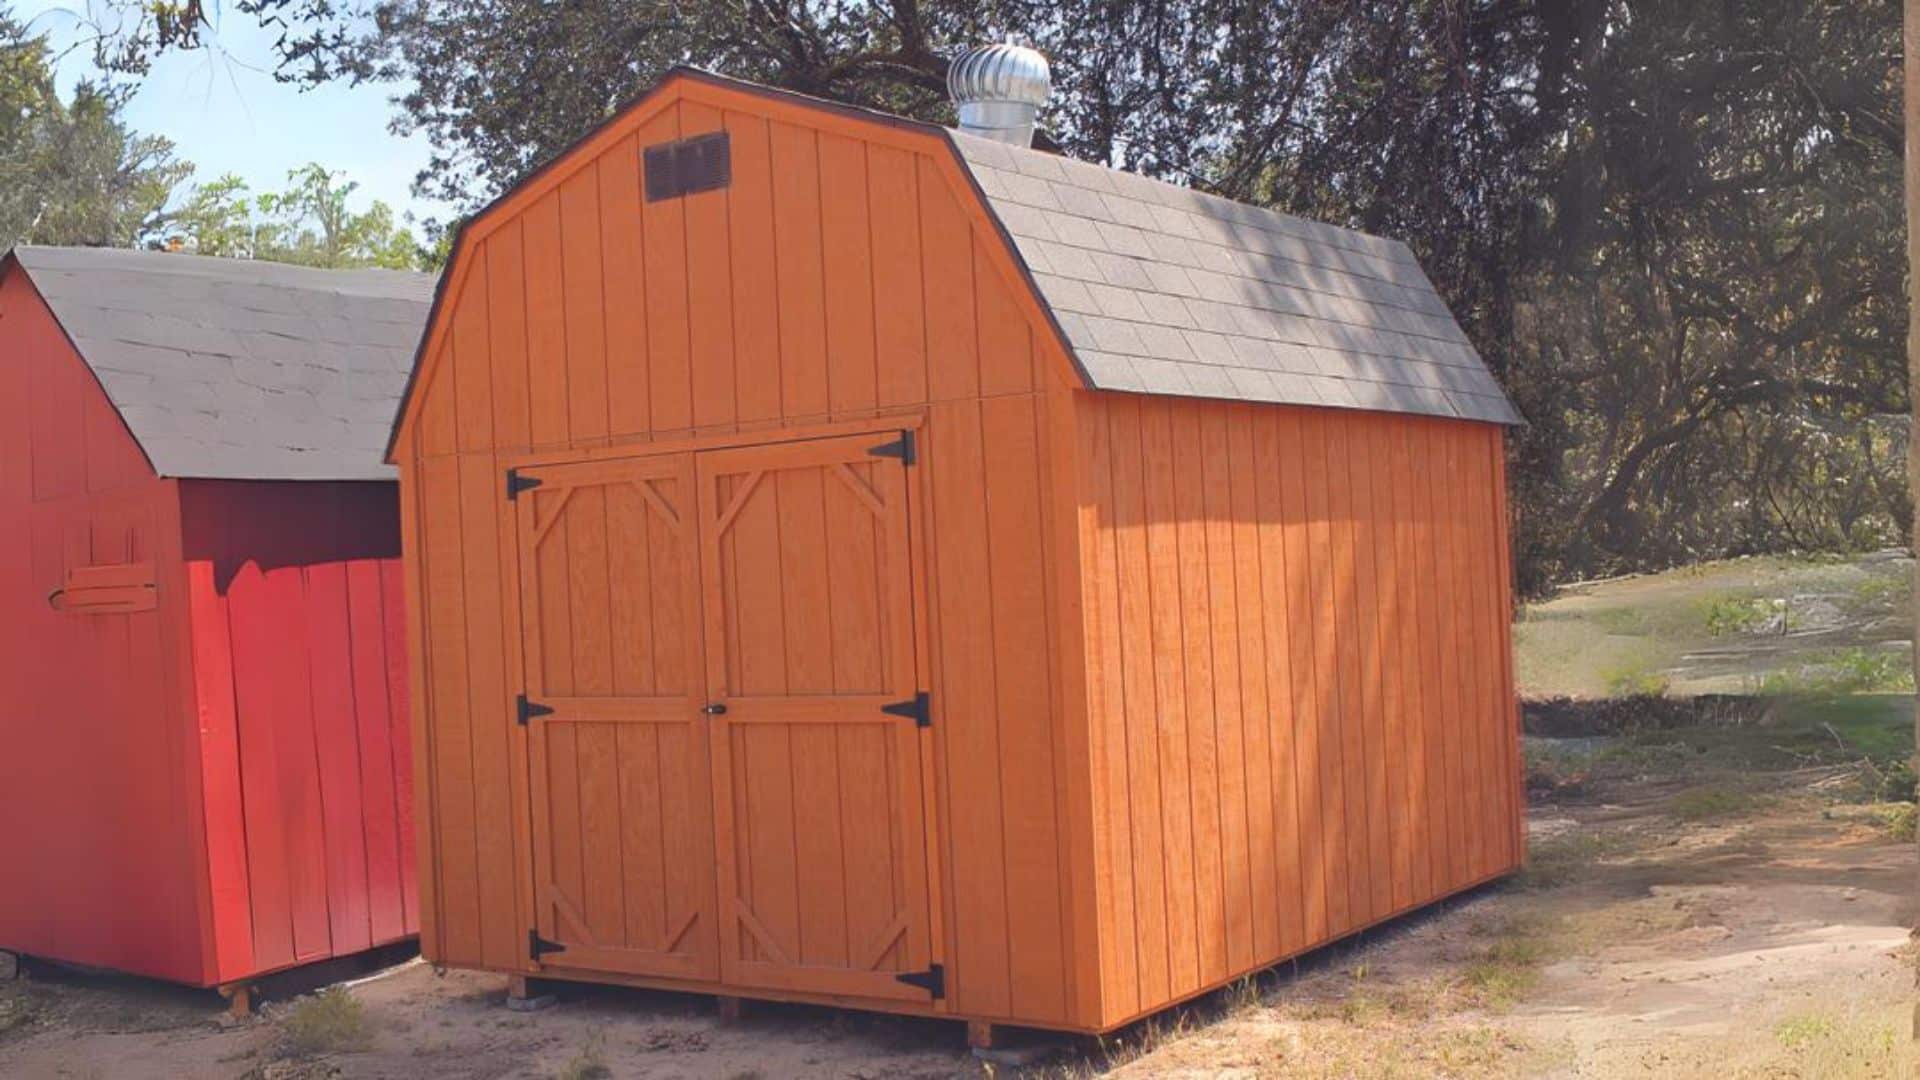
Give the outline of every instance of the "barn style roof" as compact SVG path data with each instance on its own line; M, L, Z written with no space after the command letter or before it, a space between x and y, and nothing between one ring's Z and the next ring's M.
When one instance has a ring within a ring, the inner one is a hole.
M1020 255L1089 382L1098 389L1406 412L1502 423L1519 423L1518 415L1405 244L1228 200L1127 172L951 131L949 136Z
M391 479L396 471L383 461L386 440L433 297L433 275L384 270L326 270L257 261L126 250L21 246L11 251L107 394L159 475L184 478L319 480Z

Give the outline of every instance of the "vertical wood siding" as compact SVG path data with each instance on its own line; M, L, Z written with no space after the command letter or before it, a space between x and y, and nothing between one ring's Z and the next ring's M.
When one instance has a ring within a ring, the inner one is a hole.
M0 865L8 868L0 896L0 947L196 983L210 964L200 934L204 900L198 888L198 803L184 778L191 775L190 687L186 678L177 513L172 484L155 478L106 397L22 272L0 281L0 530L0 681L9 704L0 713ZM155 563L158 603L149 611L118 616L56 613L46 599L73 568L148 561Z
M418 913L408 873L411 770L406 683L392 656L403 621L395 488L392 484L180 481L181 541L188 584L182 616L190 619L201 745L208 855L219 980L226 981L399 940L417 931Z
M0 947L197 985L404 938L418 922L412 899L410 797L405 780L405 668L390 655L401 639L394 485L230 484L159 479L23 273L0 281L0 408L16 410L0 427L0 516L17 525L0 540L0 683L13 705L0 714L0 860L20 871L0 893ZM151 611L113 615L56 613L46 599L76 567L153 563L157 602Z
M679 79L488 212L461 243L398 444L420 710L417 762L429 817L420 837L425 951L444 964L530 971L525 934L535 919L527 736L508 711L524 680L518 536L501 489L504 471L738 434L764 435L892 415L920 417L924 468L912 525L929 632L915 644L934 703L932 899L935 955L947 965L950 1010L973 1017L1105 1028L1509 869L1520 856L1498 428L1420 418L1079 392L998 234L935 137ZM731 133L731 186L658 204L641 202L639 154L649 144L718 129ZM590 849L589 826L559 812L540 820L548 843Z
M1511 685L1501 432L1492 426L1381 414L1077 393L1081 563L1092 745L1104 1024L1113 1024L1517 867L1520 855L1517 728Z
M515 536L501 487L505 467L533 452L584 451L924 411L925 498L912 523L927 560L929 686L935 703L936 797L942 827L933 883L952 1007L971 1014L1067 1023L1074 978L1058 792L1064 785L1053 671L1058 653L1044 524L1050 451L1045 400L1067 362L1033 333L1032 308L996 235L936 139L712 88L675 84L481 220L455 266L398 451L418 635L422 773L430 822L421 836L426 953L444 964L526 971L526 929L533 924L525 735L508 714L522 677ZM732 182L727 189L654 204L640 201L639 151L651 143L722 128L731 134Z

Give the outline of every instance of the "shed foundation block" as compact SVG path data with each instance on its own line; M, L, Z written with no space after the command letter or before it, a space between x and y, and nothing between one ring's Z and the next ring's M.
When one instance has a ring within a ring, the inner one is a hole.
M519 975L509 976L506 1004L510 1011L521 1012L533 1012L543 1010L557 1004L557 997L546 982Z

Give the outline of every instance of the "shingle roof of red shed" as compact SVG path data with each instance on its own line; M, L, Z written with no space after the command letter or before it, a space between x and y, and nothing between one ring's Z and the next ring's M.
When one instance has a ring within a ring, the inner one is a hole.
M386 270L328 270L258 261L127 250L21 246L11 252L102 386L159 475L184 478L307 480L391 479L396 471L383 461L385 443L429 309L434 283L432 275Z

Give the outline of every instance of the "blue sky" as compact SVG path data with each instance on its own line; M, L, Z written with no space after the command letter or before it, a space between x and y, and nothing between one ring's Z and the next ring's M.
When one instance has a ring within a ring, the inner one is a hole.
M196 180L209 181L229 171L240 176L257 192L282 188L288 171L316 160L361 184L356 200L362 207L376 197L399 211L448 218L449 207L412 198L408 187L429 156L424 137L401 138L387 131L396 85L332 85L306 92L273 80L273 34L222 4L207 4L221 22L208 50L166 55L141 82L125 116L135 131L171 138L181 157L196 164ZM87 31L81 20L90 0L14 0L14 16L49 38L57 50L69 48ZM63 89L95 73L90 47L83 45L67 50L58 68Z

